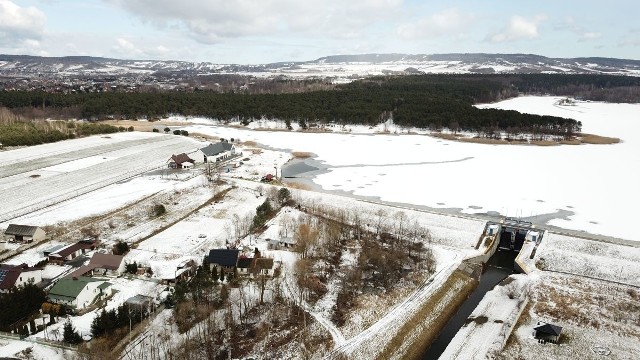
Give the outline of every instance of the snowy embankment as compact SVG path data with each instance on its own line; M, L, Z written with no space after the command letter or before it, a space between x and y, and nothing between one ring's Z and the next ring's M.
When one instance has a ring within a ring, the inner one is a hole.
M555 105L559 97L522 97L480 107L513 109L536 114L564 116L581 121L585 132L622 138L622 143L613 145L554 146L550 147L506 145L499 146L448 141L420 135L397 135L341 133L311 133L279 131L252 131L220 126L214 121L198 120L195 125L184 127L190 131L227 138L234 137L254 141L274 148L311 152L327 169L316 174L313 181L324 189L380 199L384 201L425 206L446 211L454 209L471 214L493 212L509 216L527 217L537 215L547 215L535 221L565 228L634 240L638 237L629 213L640 201L640 193L634 190L639 180L636 174L624 176L638 162L635 154L640 153L640 127L635 119L640 111L640 104L579 103L575 106L561 107Z
M525 275L513 275L503 283L498 285L486 294L470 316L467 323L461 328L439 359L446 360L460 359L459 360L492 358L488 354L494 355L499 353L519 318L528 300L527 293L528 282L532 280Z
M640 287L640 248L606 243L550 233L543 241L539 247L535 257L536 261L536 266L542 270L578 275Z

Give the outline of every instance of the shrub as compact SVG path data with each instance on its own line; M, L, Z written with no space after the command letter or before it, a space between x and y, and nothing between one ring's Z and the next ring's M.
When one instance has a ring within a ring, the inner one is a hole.
M113 253L116 255L122 255L128 252L130 248L128 243L127 243L123 241L119 241L114 245L113 249Z
M182 130L181 129L180 134L184 136L188 136L189 135L188 131L184 130Z
M78 344L82 342L82 339L80 335L76 330L72 323L71 323L69 319L68 318L64 325L63 330L64 328L63 336L64 342L71 344Z
M164 205L162 204L155 204L153 207L153 215L156 217L160 216L166 213L166 209Z
M153 127L152 132L158 133L159 131L159 129L155 128L154 129Z
M181 133L181 131L179 130L174 130L173 133L175 135L180 135Z

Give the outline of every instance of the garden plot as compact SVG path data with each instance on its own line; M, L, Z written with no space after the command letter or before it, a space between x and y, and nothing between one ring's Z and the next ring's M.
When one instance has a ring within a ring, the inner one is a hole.
M5 152L0 160L0 178L31 171L68 162L86 157L97 156L118 149L154 142L158 139L147 134L127 132L115 134L99 136L93 136L77 139L70 141L65 141L28 147Z
M172 154L192 151L198 147L198 143L191 139L184 137L152 134L146 136L153 137L154 141L133 146L126 146L127 142L119 142L125 148L115 149L101 156L110 160L100 162L87 166L68 167L66 172L61 172L52 176L30 177L30 182L15 181L20 174L0 179L0 188L13 196L3 197L0 201L0 221L4 221L65 201L151 170L164 167L168 159ZM77 140L68 140L72 142Z

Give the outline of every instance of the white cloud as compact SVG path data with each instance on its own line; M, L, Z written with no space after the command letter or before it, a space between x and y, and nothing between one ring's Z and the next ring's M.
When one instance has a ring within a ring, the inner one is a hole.
M563 31L567 30L574 33L578 36L578 41L582 41L581 42L593 40L600 38L603 35L599 32L593 31L588 31L578 24L576 20L571 16L566 16L563 23L554 26L555 30Z
M453 8L423 18L416 22L400 25L397 30L398 35L410 39L433 38L443 36L458 36L467 32L470 27L476 21L476 16L471 13L462 13L457 8Z
M44 13L35 7L21 7L13 2L8 0L0 0L0 45L10 47L30 47L39 46L39 43L35 43L42 38L46 21L46 17Z
M171 54L171 49L163 45L151 44L146 43L146 46L139 46L130 40L124 37L120 37L115 39L116 44L111 49L113 53L120 57L132 59L162 58L163 58Z
M231 38L268 35L278 33L302 33L321 34L329 37L348 38L360 36L365 28L386 20L402 6L402 0L353 0L346 2L339 0L327 0L319 2L292 0L231 1L225 0L184 0L180 1L168 0L104 0L122 8L142 19L159 27L165 28L177 25L184 30L193 38L201 43L212 44Z
M603 35L599 32L585 32L580 35L580 41L585 41L594 40L599 38Z
M519 16L513 16L505 27L501 31L490 36L487 38L492 42L503 42L516 41L524 39L534 39L539 37L539 29L538 31L539 24L548 18L544 15L539 15L531 19L529 19Z
M140 49L130 41L124 37L120 37L116 39L116 45L112 46L112 51L119 56L126 58L135 59L139 58L145 55L144 51Z

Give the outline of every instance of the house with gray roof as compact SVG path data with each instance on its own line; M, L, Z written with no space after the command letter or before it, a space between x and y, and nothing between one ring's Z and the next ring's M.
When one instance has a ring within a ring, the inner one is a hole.
M17 242L23 242L40 241L45 239L46 235L43 229L36 226L23 225L13 224L9 224L8 228L5 230L4 234L9 236L13 236L13 240Z
M146 316L152 311L152 307L154 303L152 299L154 298L139 294L132 297L128 298L125 302L129 307L132 310L144 316Z
M226 141L222 141L217 143L212 143L207 146L198 150L198 155L201 156L204 163L211 162L218 162L232 157L236 155L235 145Z
M558 343L562 332L562 327L560 326L544 322L538 322L534 329L534 338L544 342Z
M215 266L219 275L221 272L228 273L233 273L237 266L239 257L240 250L236 249L211 249L208 257L208 261L211 271Z
M49 291L47 295L49 302L64 305L78 309L84 308L108 296L107 289L112 285L108 282L100 279L84 277L78 277L76 278L64 278L59 280Z

